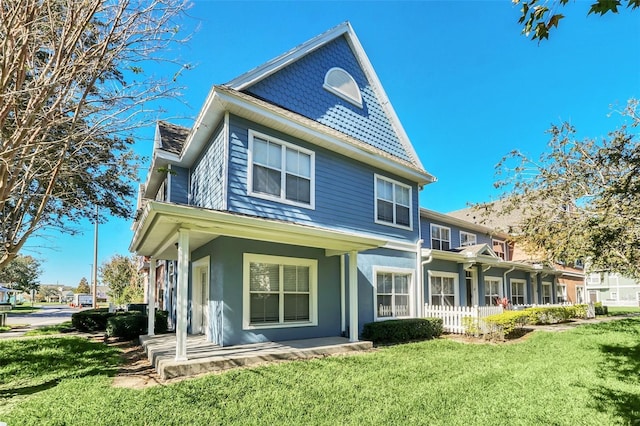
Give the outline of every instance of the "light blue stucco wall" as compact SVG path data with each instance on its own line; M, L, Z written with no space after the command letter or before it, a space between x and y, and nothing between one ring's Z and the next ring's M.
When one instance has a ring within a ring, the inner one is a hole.
M247 89L250 93L324 124L385 151L402 159L411 161L409 154L399 140L390 121L384 112L369 82L344 37L339 37ZM323 87L325 75L332 67L340 67L352 76L360 89L363 100L363 109L322 88Z
M193 252L192 259L210 256L211 262L210 308L212 333L224 346L248 343L334 336L341 336L340 315L340 265L338 256L328 257L324 255L324 250L225 237L221 237ZM318 260L318 291L317 298L318 326L264 329L242 330L243 312L243 253L264 254L268 255L314 259Z
M415 252L410 252L387 249L376 249L359 253L357 257L358 275L358 318L359 332L361 332L364 324L374 321L375 315L376 304L374 300L375 283L374 268L382 270L386 268L394 268L411 269L413 274L414 286L419 284L415 283L416 256ZM347 332L348 334L349 314L349 299L347 290L346 305ZM348 290L348 275L349 267L348 256L345 256L345 268L347 273L346 286ZM415 294L415 288L412 288L410 293ZM410 303L416 303L412 297Z
M230 120L230 138L228 188L228 210L233 212L348 231L373 233L386 237L413 243L418 240L418 190L416 184L333 152L231 115ZM248 196L247 169L249 128L259 132L313 151L315 155L315 210L255 197ZM375 223L374 193L375 173L412 186L412 216L413 230L408 230Z

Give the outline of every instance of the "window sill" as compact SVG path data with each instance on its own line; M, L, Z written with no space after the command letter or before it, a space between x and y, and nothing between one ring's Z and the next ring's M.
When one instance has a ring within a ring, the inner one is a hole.
M410 231L414 230L412 226L407 226L395 224L396 223L387 222L377 219L375 219L375 223L378 224L387 226L401 229Z
M309 327L318 326L317 321L313 322L312 320L307 322L298 322L284 323L262 324L246 324L243 326L243 330L250 330L271 329L288 328Z

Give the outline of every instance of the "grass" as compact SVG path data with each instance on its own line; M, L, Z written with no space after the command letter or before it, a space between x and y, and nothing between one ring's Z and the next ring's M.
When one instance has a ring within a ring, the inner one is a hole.
M40 327L30 330L25 333L26 336L38 336L59 334L64 332L68 330L73 327L71 321L66 321L59 324L48 326L44 326Z
M636 315L640 314L640 307L608 307L608 315L611 316L622 316L631 315L635 314Z
M7 332L17 328L22 328L28 325L24 324L11 324L9 325L8 325L0 327L0 333Z
M39 311L42 308L39 306L21 305L17 305L12 308L12 310L7 312L8 315L21 315L28 314Z
M111 388L111 377L117 364L117 352L113 348L76 338L47 338L18 341L0 341L0 420L12 425L32 424L153 425L183 424L196 425L223 424L322 424L535 425L542 424L565 425L624 425L640 423L640 321L639 317L585 326L561 333L535 332L522 342L507 344L464 344L444 339L386 347L366 354L287 363L234 371L141 390Z

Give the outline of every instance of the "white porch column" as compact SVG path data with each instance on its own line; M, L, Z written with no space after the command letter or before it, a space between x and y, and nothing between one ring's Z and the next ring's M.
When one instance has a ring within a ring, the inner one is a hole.
M190 256L189 239L189 234L187 229L180 229L178 232L178 263L177 268L178 275L176 297L177 308L176 319L176 361L182 361L187 360L186 348L187 334L187 317L188 285L189 261Z
M156 283L156 259L152 257L149 261L148 288L148 336L154 336L155 320L155 305Z
M352 250L349 254L349 340L352 342L358 342L358 337L358 283L357 252Z

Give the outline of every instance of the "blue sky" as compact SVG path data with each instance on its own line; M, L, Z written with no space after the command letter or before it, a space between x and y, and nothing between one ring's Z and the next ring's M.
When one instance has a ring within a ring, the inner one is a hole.
M223 83L346 20L350 21L426 169L438 178L438 182L426 187L421 194L421 206L442 212L465 208L467 204L495 199L498 195L493 188L495 163L514 148L536 156L544 150L548 139L544 133L551 123L569 121L576 126L581 137L602 137L621 121L616 115L610 116L611 106L623 107L627 99L640 96L640 13L623 10L621 14L602 17L587 16L588 1L571 3L561 11L566 17L548 41L539 44L521 36L518 23L519 9L508 0L496 1L314 2L236 2L196 1L183 25L187 32L198 27L190 42L172 54L181 61L195 65L194 69L180 73L179 83L185 87L181 101L167 101L161 106L168 111L157 116L186 126L196 116L212 85ZM42 284L62 284L76 286L82 277L89 277L93 258L93 226L87 223L82 226L83 234L72 237L48 232L47 238L30 241L24 253L35 255L44 261ZM126 254L132 235L130 221L112 219L100 226L99 259L100 264L116 253ZM136 151L147 157L151 156L153 128L146 128L137 133ZM176 71L168 66L149 70L171 78Z

